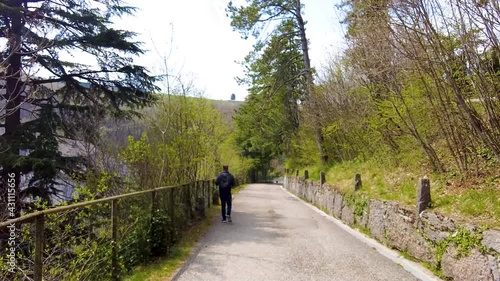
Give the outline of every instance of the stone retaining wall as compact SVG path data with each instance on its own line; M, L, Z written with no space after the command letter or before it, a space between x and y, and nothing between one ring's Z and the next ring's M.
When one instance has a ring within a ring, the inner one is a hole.
M327 213L341 220L348 225L357 227L370 234L373 238L390 247L406 253L418 260L429 264L445 278L458 281L500 281L500 230L485 230L473 225L458 225L453 219L428 211L422 212L419 218L415 215L415 208L409 208L396 202L364 198L354 192L344 194L329 185L297 177L284 177L284 187L289 191L322 209Z

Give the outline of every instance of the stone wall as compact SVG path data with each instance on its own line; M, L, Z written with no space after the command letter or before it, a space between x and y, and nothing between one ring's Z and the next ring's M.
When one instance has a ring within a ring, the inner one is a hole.
M284 186L287 190L322 209L327 213L341 220L348 225L357 227L369 234L375 239L391 248L404 252L418 260L428 264L443 277L451 280L462 281L500 281L500 230L485 230L473 225L460 225L450 218L428 211L421 212L420 216L416 216L414 208L409 208L396 202L364 198L355 192L342 193L329 185L297 177L285 177Z

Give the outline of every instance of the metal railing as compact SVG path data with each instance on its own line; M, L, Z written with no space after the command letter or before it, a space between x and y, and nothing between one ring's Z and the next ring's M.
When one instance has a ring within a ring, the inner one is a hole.
M179 237L180 232L201 215L197 211L211 206L215 188L213 181L198 181L193 183L175 186L170 186L141 191L63 206L32 213L0 223L0 230L15 226L16 232L14 239L15 246L10 245L7 241L3 241L0 253L2 260L0 264L1 273L0 280L32 280L36 281L63 280L118 280L136 265L148 262L150 257L166 254L172 245ZM14 252L14 257L8 256Z

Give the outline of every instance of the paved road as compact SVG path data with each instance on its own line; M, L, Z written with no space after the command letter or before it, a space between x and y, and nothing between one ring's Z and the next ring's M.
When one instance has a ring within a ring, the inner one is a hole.
M233 224L224 224L218 221L201 242L199 248L174 279L178 281L239 280L342 280L348 281L361 280L377 280L412 281L418 279L390 260L339 227L307 206L300 200L290 195L278 185L262 185L250 185L237 194L233 202Z

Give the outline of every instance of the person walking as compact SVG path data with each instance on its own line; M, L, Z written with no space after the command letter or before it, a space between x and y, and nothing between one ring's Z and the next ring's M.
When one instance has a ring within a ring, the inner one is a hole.
M217 178L215 183L219 188L219 196L221 201L221 205L222 221L224 223L228 222L232 222L231 216L232 202L232 197L231 190L235 185L235 181L233 176L228 170L228 166L224 164L223 168L223 172L219 174ZM227 209L226 207L227 204Z

